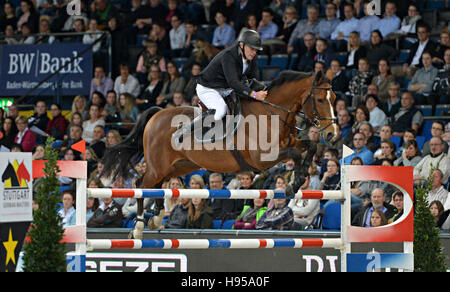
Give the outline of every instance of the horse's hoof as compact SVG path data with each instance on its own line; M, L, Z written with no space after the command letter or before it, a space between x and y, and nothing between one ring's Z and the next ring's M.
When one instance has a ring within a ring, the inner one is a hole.
M132 231L131 231L129 235L129 239L143 239L143 235L142 232L137 231L139 230L134 230Z

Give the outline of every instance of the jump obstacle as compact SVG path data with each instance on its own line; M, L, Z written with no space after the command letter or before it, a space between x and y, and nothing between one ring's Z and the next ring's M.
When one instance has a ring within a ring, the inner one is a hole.
M341 250L341 271L348 271L347 259L351 252L351 243L374 242L403 242L403 253L407 255L413 255L413 171L412 167L364 166L341 165L341 179L343 190L333 191L300 191L290 197L286 197L284 191L272 190L234 190L150 189L87 189L86 184L87 163L78 162L60 162L61 175L77 178L76 226L66 227L64 241L70 243L75 243L76 248L73 254L85 258L87 251L111 249L212 249L216 248L239 249L274 248L332 248ZM283 198L292 199L296 198L311 199L335 200L341 203L341 221L340 238L295 239L291 238L282 239L201 239L123 240L97 239L87 239L86 232L86 197L106 198L104 197L121 198L204 198L226 199ZM369 228L351 226L351 201L350 185L352 181L377 180L394 184L404 195L404 214L395 222L385 226ZM349 155L348 147L344 152L344 156ZM408 263L409 267L413 267L413 263ZM41 171L37 165L36 170Z

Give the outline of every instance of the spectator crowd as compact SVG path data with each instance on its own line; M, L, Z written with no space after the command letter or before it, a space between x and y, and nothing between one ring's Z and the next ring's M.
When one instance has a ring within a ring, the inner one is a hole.
M336 190L341 188L340 169L341 164L408 166L414 167L414 184L421 184L433 173L433 188L428 197L429 206L439 228L450 229L448 186L450 171L450 123L436 119L428 129L420 105L433 104L432 115L437 114L436 105L449 104L450 37L447 24L438 31L423 20L421 10L427 1L382 1L383 15L372 15L368 1L214 0L183 0L81 1L81 15L68 15L65 8L69 1L31 0L0 0L0 38L4 45L73 42L92 44L95 68L89 96L74 96L70 110L36 97L33 102L35 112L29 118L21 113L16 103L0 111L0 144L2 151L33 152L33 159L44 159L43 144L48 136L54 137L62 160L88 160L89 187L131 188L147 166L142 162L135 165L136 175L133 179L103 177L102 159L108 148L117 144L128 134L143 111L155 105L166 108L198 105L195 78L218 52L235 44L244 31L251 29L260 32L268 62L278 54L287 54L289 62L288 69L304 72L322 71L328 78L337 97L334 108L338 123L339 134L328 142L321 139L319 129L312 127L300 133L299 137L317 142L318 149L302 190ZM337 202L314 200L203 200L197 199L165 200L165 209L155 214L155 201L148 199L145 203L145 217L149 228L217 228L232 220L229 228L273 230L327 228L321 221ZM295 161L289 159L259 174L249 172L234 174L211 173L207 170L164 182L164 188L257 189L284 189L291 179ZM404 195L392 185L379 181L363 181L352 183L352 225L369 227L390 224L402 216ZM137 211L137 204L135 199L88 199L88 227L122 227L132 223ZM62 193L60 214L67 225L74 223L74 182L71 178L59 177ZM103 32L109 32L112 44L112 67L108 68L106 43L101 38ZM70 147L84 139L88 146L85 155ZM354 149L354 155L342 159L342 144ZM134 61L130 59L129 46L142 48ZM68 36L52 36L56 32L76 32ZM409 52L402 60L399 52ZM425 141L419 139L425 136L431 137Z

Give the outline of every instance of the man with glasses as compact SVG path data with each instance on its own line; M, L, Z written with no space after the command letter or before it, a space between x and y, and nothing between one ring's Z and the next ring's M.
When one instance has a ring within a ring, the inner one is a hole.
M316 54L316 47L315 45L316 41L315 37L313 33L307 33L304 38L304 46L306 47L306 51L302 55L298 57L297 66L294 62L294 68L301 72L312 72L314 68L315 60L314 62L314 57Z
M243 208L243 204L244 200L237 200L215 199L214 198L206 200L206 205L210 206L213 211L213 220L222 220L227 218L232 219L236 218L241 212ZM218 173L212 173L209 177L209 186L210 190L219 190L224 189L224 182L222 176L222 174Z
M443 176L443 182L447 182L449 177L450 167L450 159L448 155L444 151L444 146L445 142L439 137L433 137L430 141L430 154L424 157L414 168L414 181L416 184L421 183L428 178L433 168L437 168L442 172Z
M366 137L363 133L357 132L353 137L354 153L344 159L344 164L349 165L351 162L353 158L358 157L363 161L363 165L370 165L374 162L373 152L369 150L366 146L367 141Z
M442 138L445 132L445 126L443 122L439 121L435 121L432 123L431 132L432 137L435 137ZM430 154L430 141L428 141L424 144L422 154L424 156ZM447 153L448 153L449 145L446 143L443 144L444 148L444 152Z
M415 43L411 49L410 55L407 61L403 66L403 74L407 76L407 78L411 78L417 70L423 66L422 60L422 56L423 52L434 52L436 49L436 43L430 40L430 28L428 24L424 23L417 24L417 34L418 42Z
M186 39L186 27L185 25L180 18L180 16L176 14L173 14L170 22L172 27L169 33L171 52L171 57L174 58L180 57L182 51L184 47Z
M337 6L336 4L331 2L331 3L326 4L325 10L325 14L326 18L322 19L314 30L314 34L316 35L316 38L330 39L331 35L335 28L339 25L341 21L338 19L336 15L337 11Z
M391 120L391 124L393 132L392 136L399 136L403 137L405 130L409 128L414 129L418 134L423 122L423 114L414 104L414 98L410 92L403 92L401 99L401 107L396 115L395 114Z

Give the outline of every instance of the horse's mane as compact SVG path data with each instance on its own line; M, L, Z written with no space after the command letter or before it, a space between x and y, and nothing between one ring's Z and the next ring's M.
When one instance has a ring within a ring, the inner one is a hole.
M281 72L278 77L271 82L267 90L270 90L275 87L283 85L284 83L301 80L302 79L308 78L312 76L316 76L315 80L318 81L322 78L323 81L326 82L330 83L330 82L326 76L320 74L318 75L313 74L315 73L309 72L308 73L289 70L286 70Z
M272 81L268 87L268 90L281 85L287 82L290 82L295 81L313 76L313 74L312 73L298 72L299 71L285 70L287 71L282 71L277 78Z

